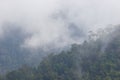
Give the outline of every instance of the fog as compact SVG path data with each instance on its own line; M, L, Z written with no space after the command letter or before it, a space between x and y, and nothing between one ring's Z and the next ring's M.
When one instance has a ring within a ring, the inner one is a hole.
M45 50L51 50L61 48L65 48L65 47L74 43L81 43L86 37L87 32L90 30L94 30L99 28L103 28L108 25L110 24L114 25L119 24L120 18L120 4L119 6L120 1L118 0L71 0L0 0L0 29L1 39L5 34L5 33L3 29L4 26L3 25L8 23L17 24L26 33L31 34L31 36L27 37L20 46L26 48L31 49L35 49L42 48ZM5 28L9 30L12 26Z

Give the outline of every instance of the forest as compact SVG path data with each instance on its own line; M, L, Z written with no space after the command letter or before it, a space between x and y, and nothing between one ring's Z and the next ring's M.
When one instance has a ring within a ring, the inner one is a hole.
M99 34L98 32L95 37L92 32L90 32L89 39L84 41L82 44L73 44L69 50L60 52L59 54L52 53L47 56L41 61L38 63L40 64L35 67L32 67L26 64L22 66L18 69L10 71L3 75L1 75L0 80L119 80L120 78L120 31L120 26L118 25L119 26L115 26L112 28L111 28L104 30L99 30Z

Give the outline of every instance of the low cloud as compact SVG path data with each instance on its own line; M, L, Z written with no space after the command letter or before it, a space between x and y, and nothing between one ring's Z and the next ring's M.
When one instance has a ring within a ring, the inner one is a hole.
M20 25L23 31L29 34L33 34L31 36L26 38L25 40L21 45L26 48L38 48L47 47L51 46L53 50L55 48L60 48L64 47L73 43L79 43L86 37L86 33L91 29L93 30L94 29L103 27L109 24L119 24L120 19L119 17L120 11L119 7L120 9L119 3L120 1L116 0L110 0L112 1L106 0L90 0L92 1L84 0L49 0L10 0L12 1L6 0L0 0L0 28L1 36L5 34L2 29L4 24L7 22L15 24ZM9 27L13 27L15 26L11 26Z

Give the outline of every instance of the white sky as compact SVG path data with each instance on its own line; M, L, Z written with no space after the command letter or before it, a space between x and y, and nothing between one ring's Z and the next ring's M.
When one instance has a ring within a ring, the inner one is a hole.
M119 24L120 18L120 1L118 0L0 0L0 25L1 27L4 23L9 22L15 23L23 26L22 28L26 30L26 32L34 33L33 34L33 36L27 39L26 40L24 44L30 47L40 47L45 46L49 44L54 43L56 46L59 42L59 46L56 47L61 47L69 44L75 42L75 40L71 38L68 27L69 23L71 23L71 22L77 25L79 29L83 29L85 30L92 29L100 27L103 27L110 24L116 25ZM59 15L57 15L60 11L61 12L67 17L67 19L61 18L57 19L53 19L52 16L56 15L59 17ZM0 30L2 31L2 28L0 27L1 28Z

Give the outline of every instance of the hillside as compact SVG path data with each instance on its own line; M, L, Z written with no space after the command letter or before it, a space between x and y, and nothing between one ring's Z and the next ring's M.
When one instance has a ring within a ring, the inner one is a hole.
M69 51L64 51L59 54L51 54L49 55L41 61L38 67L30 67L26 65L17 70L12 71L7 73L4 77L1 77L1 80L119 80L120 78L120 31L119 33L120 28L119 26L115 28L115 29L105 36L104 37L102 36L100 37L96 40L85 41L84 43L79 45L75 44L74 43ZM106 42L106 40L110 40Z

